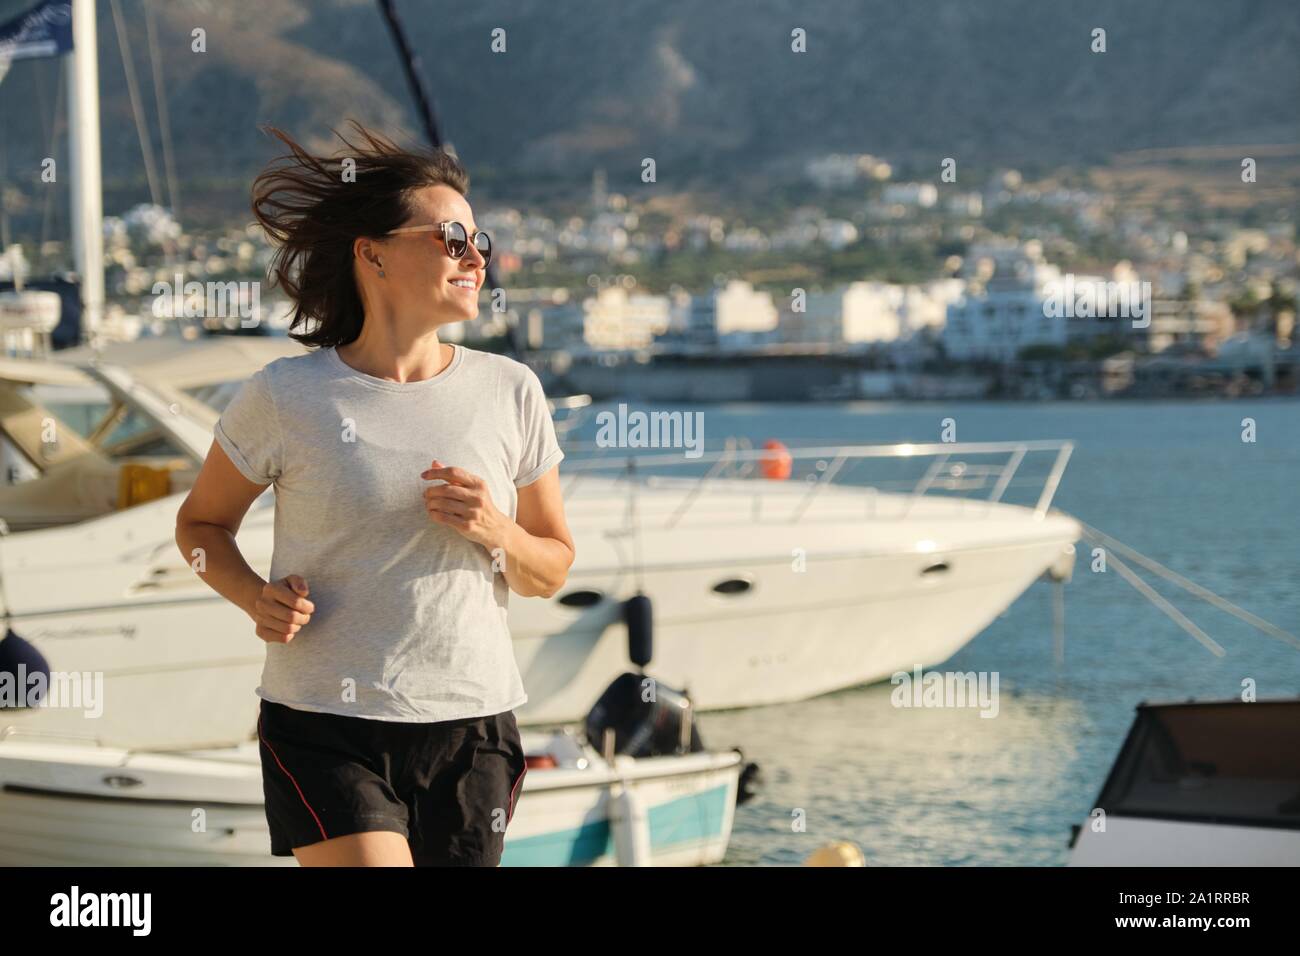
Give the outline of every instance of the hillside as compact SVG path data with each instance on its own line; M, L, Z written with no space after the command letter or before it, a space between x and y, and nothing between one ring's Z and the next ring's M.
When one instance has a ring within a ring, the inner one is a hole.
M927 164L949 155L962 162L1030 164L1098 162L1117 152L1142 148L1300 142L1300 6L1292 0L1094 0L1087 5L1036 0L821 0L812 4L786 0L621 0L561 0L546 4L491 0L465 5L399 0L399 8L424 62L445 134L480 177L566 178L585 183L594 165L606 164L613 188L631 182L644 155L657 158L660 180L700 176L720 182L790 168L805 156L835 150L864 151ZM158 4L158 36L179 175L193 193L239 203L249 178L272 147L256 125L271 122L322 145L329 127L351 115L399 134L418 130L390 39L372 0L173 0ZM58 72L52 61L17 62L0 87L0 126L9 178L30 181L49 140ZM142 165L110 6L99 2L105 177L108 192L142 188ZM142 0L121 0L145 108L158 138ZM808 53L790 52L790 30L807 30ZM1091 30L1107 29L1107 53L1089 52ZM506 30L507 53L490 52L491 30ZM207 30L207 52L190 52L193 28Z

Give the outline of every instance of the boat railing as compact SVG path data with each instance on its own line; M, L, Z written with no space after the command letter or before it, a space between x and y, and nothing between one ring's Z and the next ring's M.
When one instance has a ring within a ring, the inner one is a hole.
M696 451L611 447L590 443L565 443L566 457L561 470L564 494L573 494L588 476L603 475L625 484L629 491L629 509L634 508L634 492L639 487L666 487L666 481L687 482L682 500L666 519L665 527L674 527L706 490L723 480L753 480L756 497L773 477L802 482L808 487L788 519L798 521L828 485L861 487L865 493L888 492L909 497L900 515L905 516L917 499L929 496L962 496L989 503L1002 503L1011 488L1031 488L1027 505L1038 518L1048 513L1073 450L1073 442L1062 440L1039 440L1014 442L906 443L766 448L754 448L747 438L728 438L720 449ZM860 465L883 460L910 463L920 474L862 479ZM1037 475L1024 475L1026 462L1032 458L1047 470Z
M586 393L548 399L547 404L559 441L564 442L569 434L584 423L592 405L592 397Z

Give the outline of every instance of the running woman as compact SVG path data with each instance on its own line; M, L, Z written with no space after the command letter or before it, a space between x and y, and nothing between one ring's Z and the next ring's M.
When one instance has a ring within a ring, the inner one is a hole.
M476 225L464 169L446 152L412 152L354 123L360 141L335 158L312 155L280 130L270 129L290 150L267 166L253 184L253 214L278 246L270 272L295 304L290 334L313 350L271 362L245 382L220 417L206 461L179 513L176 541L208 586L247 613L266 648L258 728L271 852L309 866L497 865L525 775L525 758L513 710L527 701L507 624L508 594L550 597L562 587L576 554L563 511L557 464L563 459L537 374L511 358L440 342L440 328L474 319L493 244ZM275 490L274 545L269 582L251 570L234 538L250 506L272 484Z

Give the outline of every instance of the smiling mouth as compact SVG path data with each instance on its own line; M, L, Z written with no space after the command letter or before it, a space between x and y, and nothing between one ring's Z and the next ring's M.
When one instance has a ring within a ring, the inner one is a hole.
M477 292L477 284L472 280L449 280L449 283L458 288L466 291Z

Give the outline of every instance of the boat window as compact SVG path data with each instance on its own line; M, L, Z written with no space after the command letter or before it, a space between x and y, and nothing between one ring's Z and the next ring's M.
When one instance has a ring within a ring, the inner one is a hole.
M96 443L111 460L127 457L132 458L143 456L183 457L185 452L165 436L158 434L154 425L149 419L133 409L122 410L119 419L107 436ZM111 409L109 402L63 402L47 400L44 406L59 422L75 431L81 438L89 440L105 420Z
M88 438L98 423L102 421L110 406L107 401L81 402L62 402L55 400L46 400L42 405L62 423L71 428L82 438Z
M1097 803L1107 814L1230 824L1300 828L1300 701L1268 701L1243 704L1190 704L1142 707Z
M186 454L171 439L160 433L152 421L134 409L126 411L124 416L101 444L103 451L112 459L128 457L153 456L182 457Z
M198 387L183 389L187 394L210 407L220 415L244 383L243 379L223 382L207 384Z

